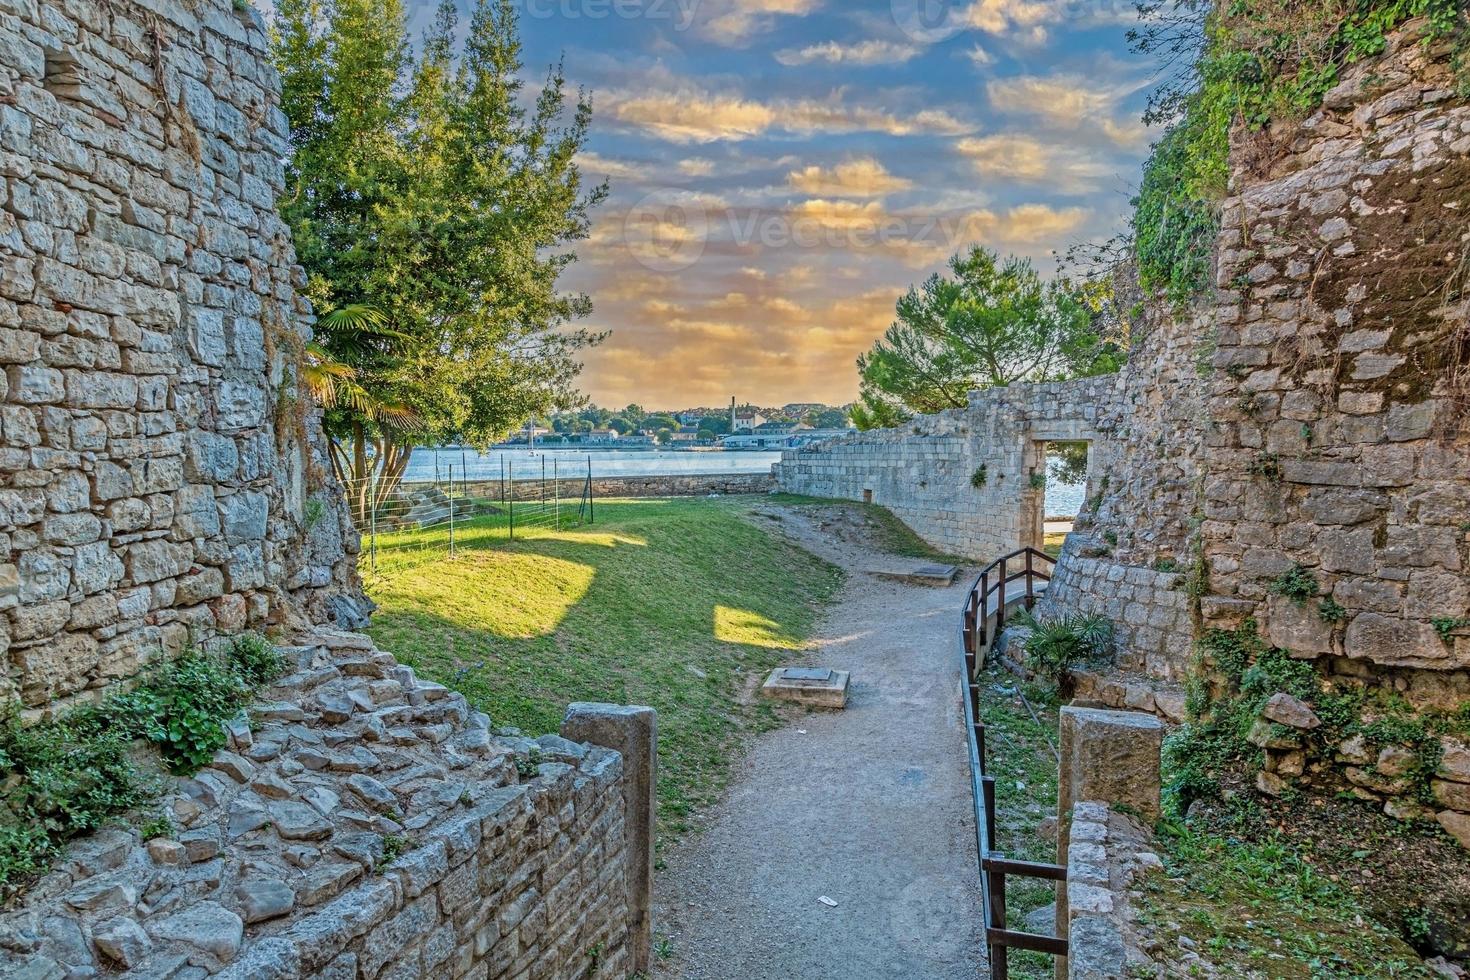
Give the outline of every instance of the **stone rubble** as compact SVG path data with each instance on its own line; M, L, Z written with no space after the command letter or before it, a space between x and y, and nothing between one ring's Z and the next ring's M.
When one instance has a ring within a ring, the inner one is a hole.
M621 977L627 973L628 909L623 860L622 758L616 752L551 735L535 740L492 730L487 716L471 711L462 695L420 678L361 635L321 628L282 648L291 670L262 693L267 698L208 766L188 779L172 780L160 803L174 836L143 841L138 831L117 825L74 843L55 870L31 887L20 910L0 916L0 978L77 978L123 972L126 976L250 980L272 977Z

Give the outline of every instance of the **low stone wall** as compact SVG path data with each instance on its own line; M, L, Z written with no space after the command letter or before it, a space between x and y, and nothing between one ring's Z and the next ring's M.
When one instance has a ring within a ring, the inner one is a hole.
M1045 460L1041 445L1046 441L1095 441L1100 407L1111 402L1117 378L1105 377L1063 383L1021 384L971 393L968 407L916 418L898 427L856 434L785 452L774 472L781 490L820 497L871 501L887 507L932 546L984 562L1028 544L1041 544L1044 487L1034 479L1044 474Z
M1132 935L1134 928L1129 908L1128 889L1139 874L1163 869L1161 860L1149 844L1150 834L1130 817L1116 811L1103 802L1084 802L1074 805L1067 843L1067 915L1064 935L1070 940L1065 974L1071 980L1121 980L1152 964Z
M462 696L422 680L359 634L321 631L285 650L295 672L263 693L274 700L255 706L256 730L242 720L231 728L231 745L191 779L172 782L160 803L174 827L173 836L146 841L132 828L111 828L71 846L58 868L32 887L20 909L0 918L1 975L43 978L82 977L120 969L133 976L251 980L307 976L363 980L440 977L622 978L632 973L638 901L631 901L628 855L647 851L628 836L625 760L618 752L550 735L534 741L507 730L491 733L487 716L471 712Z
M1148 567L1122 564L1106 556L1087 557L1088 551L1097 550L1095 541L1083 530L1068 537L1052 580L1036 611L1043 620L1066 615L1103 615L1114 623L1118 669L1139 672L1159 681L1182 682L1191 670L1194 639L1193 605L1185 589L1185 575L1177 571L1159 571Z
M707 474L612 477L594 477L591 482L593 498L636 498L653 497L766 494L776 489L775 476L769 472L748 474ZM543 494L549 497L554 490L551 482L519 480L505 483L505 492L518 502L542 499ZM499 480L469 480L463 486L472 495L493 501L501 498L502 486ZM557 479L555 488L563 501L578 499L586 487L586 477ZM417 484L404 483L405 491L411 490Z

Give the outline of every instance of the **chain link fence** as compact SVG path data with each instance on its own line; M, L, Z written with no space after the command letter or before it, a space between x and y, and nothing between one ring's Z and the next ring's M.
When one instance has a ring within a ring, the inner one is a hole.
M483 549L541 533L592 523L595 518L590 455L583 461L545 454L525 459L476 460L467 453L435 453L432 479L407 479L388 487L376 478L345 483L344 490L362 536L361 570L368 577L378 577L426 562L453 559L465 548Z

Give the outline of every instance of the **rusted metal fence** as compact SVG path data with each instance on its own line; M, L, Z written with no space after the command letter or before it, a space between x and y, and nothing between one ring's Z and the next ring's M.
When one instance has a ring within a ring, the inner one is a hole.
M967 594L962 612L960 639L964 677L963 713L968 738L983 914L991 976L995 980L1008 978L1008 951L1013 948L1060 956L1067 956L1068 946L1066 939L1011 930L1006 925L1006 879L1011 875L1065 883L1066 869L1058 865L1012 860L996 849L996 801L994 777L986 775L986 727L981 721L981 691L976 677L984 654L1004 626L1008 606L1019 602L1032 609L1038 594L1037 584L1049 581L1056 562L1044 553L1029 547L1005 556L985 568ZM1024 589L1010 590L1014 583L1024 583Z

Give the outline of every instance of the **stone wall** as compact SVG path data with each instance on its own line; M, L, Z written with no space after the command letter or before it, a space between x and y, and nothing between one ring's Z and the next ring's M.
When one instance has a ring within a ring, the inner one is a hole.
M1329 657L1337 669L1359 674L1394 669L1411 701L1448 706L1470 695L1470 627L1436 630L1433 622L1470 618L1470 443L1464 390L1451 390L1451 377L1470 357L1463 263L1470 231L1470 106L1452 100L1448 50L1424 47L1413 30L1397 35L1384 59L1354 68L1301 129L1276 136L1267 174L1244 152L1236 153L1235 196L1225 202L1219 250L1216 375L1212 384L1202 536L1211 595L1205 606L1207 624L1228 626L1253 615L1271 642L1302 657ZM1312 576L1318 595L1304 602L1273 593L1273 583L1299 565Z
M786 452L775 468L777 486L784 491L822 497L871 501L887 507L934 547L961 556L985 562L1027 545L1040 546L1043 490L1031 478L1044 474L1044 441L1098 441L1098 422L1112 401L1116 379L1102 378L1055 384L1020 385L971 393L969 407L914 419L897 428L861 433Z
M766 494L777 488L775 480L771 473L748 474L679 474L620 477L594 477L590 483L594 499L609 498L638 498L651 497ZM507 492L514 495L515 500L539 500L543 492L549 495L552 491L549 481L545 484L537 480L517 480L507 484ZM498 480L484 481L470 480L463 485L471 495L493 501L500 499L501 485ZM579 499L585 489L586 479L564 478L556 481L562 501ZM403 492L408 493L424 484L404 483Z
M128 825L108 828L71 846L55 869L28 891L23 908L0 917L0 975L45 978L93 976L120 970L131 976L257 980L311 976L357 980L384 978L620 978L632 973L640 900L630 900L630 855L649 855L653 745L646 741L641 760L553 735L532 741L511 730L490 731L489 718L469 710L462 696L420 679L361 635L321 629L282 649L294 672L263 692L269 700L231 726L231 745L190 780L167 780L159 805L174 829L148 841ZM626 786L647 790L642 821L626 819ZM641 822L646 840L632 839L629 822Z
M0 701L20 696L30 713L73 703L201 635L299 618L323 621L352 608L356 539L325 466L319 429L295 380L308 327L288 232L274 210L288 148L276 77L267 62L262 21L226 0L2 0L0 8L0 605Z
M1113 621L1117 646L1116 664L1121 670L1145 673L1162 681L1183 681L1192 666L1193 603L1185 590L1185 576L1177 571L1161 571L1145 566L1130 566L1109 558L1084 557L1089 540L1084 532L1068 536L1048 590L1037 608L1037 615L1044 619L1066 614L1101 615Z

